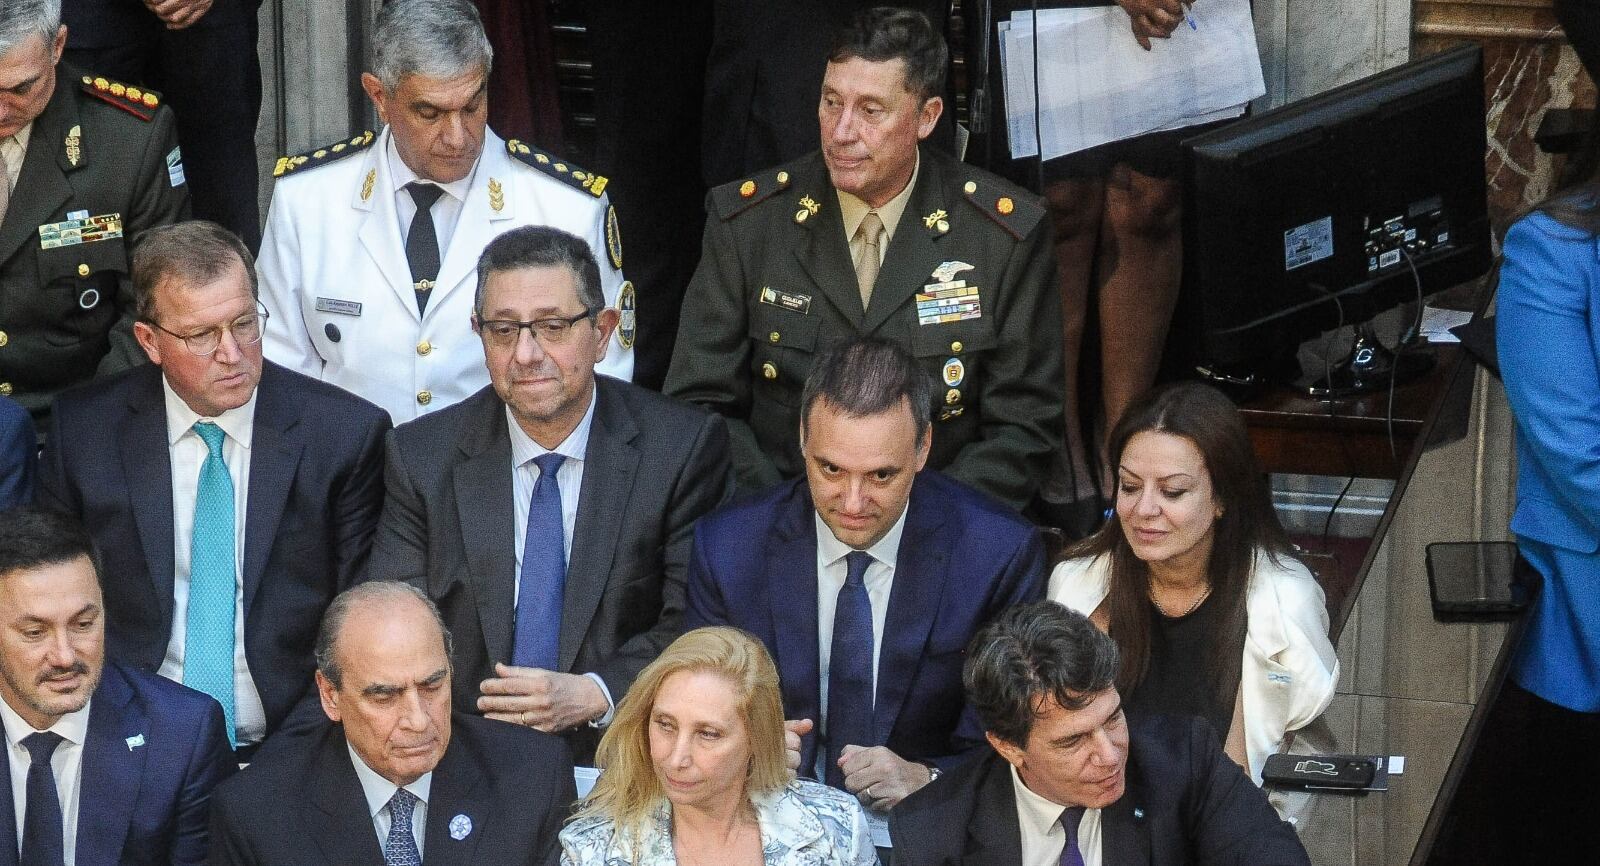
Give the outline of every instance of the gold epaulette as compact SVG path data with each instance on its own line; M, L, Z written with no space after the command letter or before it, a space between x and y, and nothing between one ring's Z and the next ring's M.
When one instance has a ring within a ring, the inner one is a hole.
M554 155L516 139L506 140L507 153L515 159L568 184L589 193L597 198L603 194L609 180L604 176L585 171Z
M304 168L333 162L363 150L370 146L375 138L374 132L368 130L351 138L296 155L280 157L273 168L273 177L280 177Z

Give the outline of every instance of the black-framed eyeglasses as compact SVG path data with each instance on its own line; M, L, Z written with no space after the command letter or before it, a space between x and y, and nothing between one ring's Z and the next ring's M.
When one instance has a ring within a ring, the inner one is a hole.
M237 345L243 347L259 343L263 337L264 325L270 315L263 305L258 303L255 311L244 315L225 326L218 326L193 334L180 334L170 330L153 321L147 323L169 335L183 341L188 350L194 355L204 357L213 354L219 347L223 330L231 333Z
M498 347L514 347L519 341L522 330L527 329L542 346L560 345L569 339L573 332L573 326L584 319L596 316L600 310L587 310L571 317L551 317L530 321L502 320L479 320L479 330L490 342Z

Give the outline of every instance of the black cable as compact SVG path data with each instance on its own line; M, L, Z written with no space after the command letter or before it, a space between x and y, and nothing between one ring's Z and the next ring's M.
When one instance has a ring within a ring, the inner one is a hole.
M1330 422L1334 419L1331 368L1331 340L1334 333L1345 325L1345 311L1337 294L1317 283L1307 283L1309 287L1322 293L1330 299L1336 307L1338 320L1334 328L1326 331L1323 340L1323 351L1324 381L1328 386L1326 395L1320 398L1323 402ZM1337 565L1341 565L1337 554L1330 551L1328 542L1333 518L1357 476L1352 472L1328 512L1320 536L1319 543L1322 549ZM1347 468L1354 470L1354 461L1345 438L1338 437Z
M1411 327L1402 334L1395 350L1388 390L1386 416L1386 430L1391 458L1398 472L1399 464L1394 427L1394 403L1396 383L1403 355L1410 341L1419 335L1424 310L1423 301L1422 281L1414 260L1403 244L1399 248L1413 275L1416 294L1416 312Z

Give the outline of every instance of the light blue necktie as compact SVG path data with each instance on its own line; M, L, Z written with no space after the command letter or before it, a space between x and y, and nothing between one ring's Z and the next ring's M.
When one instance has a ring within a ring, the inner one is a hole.
M559 644L566 572L564 549L564 526L560 493L556 473L565 458L561 454L547 453L534 459L540 473L531 496L519 582L512 656L512 665L556 670L559 660Z
M214 697L222 705L229 742L236 745L234 676L235 658L235 491L222 453L224 430L212 423L201 421L192 428L205 443L209 453L199 472L190 558L190 579L186 623L183 672L183 684Z
M388 804L390 812L390 828L384 848L385 863L389 866L421 866L421 860L412 826L414 808L419 799L415 795L403 788L398 788Z

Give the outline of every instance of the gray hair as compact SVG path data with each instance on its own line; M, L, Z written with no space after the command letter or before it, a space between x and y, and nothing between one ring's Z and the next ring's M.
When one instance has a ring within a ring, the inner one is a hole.
M223 276L236 261L242 267L248 281L253 299L259 297L258 279L253 255L237 235L219 224L203 220L192 220L149 228L140 233L135 240L130 272L134 290L135 314L138 320L152 323L156 321L155 290L169 280L179 280L196 287L205 285Z
M494 238L481 253L477 266L477 284L473 311L482 319L486 285L491 273L527 268L561 266L572 272L576 280L578 299L586 311L595 313L605 308L606 304L601 286L598 263L586 241L562 230L547 226L529 225L510 230Z
M316 668L335 688L342 688L342 673L337 656L337 639L349 614L358 607L364 607L381 602L410 598L419 602L427 609L440 633L447 661L453 659L453 639L437 607L423 591L407 583L389 580L381 580L360 584L339 594L325 611L315 642L314 653Z
M859 418L878 414L897 408L902 399L908 401L917 433L917 447L921 447L931 428L932 389L930 376L919 367L915 359L900 345L877 338L854 339L831 347L819 354L813 364L802 393L801 404L802 431L807 431L812 407L820 399L849 417Z
M53 43L61 24L61 0L5 0L0 5L0 56L4 56L14 48L36 35L44 37L47 43Z
M976 634L969 646L963 676L967 697L985 730L1010 743L1025 748L1041 703L1050 699L1066 710L1079 710L1091 703L1098 694L1113 687L1118 664L1117 644L1085 616L1050 600L1008 608Z
M407 75L418 74L437 79L450 79L480 68L486 80L491 69L493 52L476 8L467 0L396 0L385 4L377 16L373 38L373 73L391 94Z

